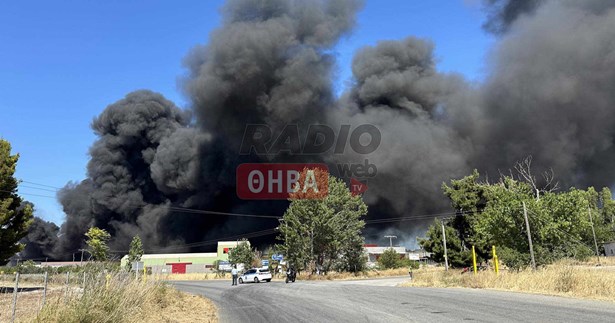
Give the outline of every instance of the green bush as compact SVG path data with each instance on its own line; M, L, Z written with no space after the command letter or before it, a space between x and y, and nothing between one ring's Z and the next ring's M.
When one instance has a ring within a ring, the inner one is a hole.
M401 264L400 268L401 267L406 267L409 269L419 269L420 265L418 261L405 258L400 260Z
M505 247L501 247L499 251L499 258L502 262L505 265L511 270L519 271L521 269L528 266L530 263L530 258L529 254L521 253L514 249Z
M398 254L394 249L390 248L390 249L385 250L378 260L378 267L381 269L395 269L399 268L406 267L410 270L413 269L418 269L419 265L418 261L411 260L407 258L402 258L402 255Z

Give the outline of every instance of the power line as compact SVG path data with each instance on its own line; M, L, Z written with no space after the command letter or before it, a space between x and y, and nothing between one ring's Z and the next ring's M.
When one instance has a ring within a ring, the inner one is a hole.
M194 209L174 206L165 206L171 211L199 214L223 215L232 216L248 217L259 218L266 218L277 219L282 217L270 215L260 215L250 214L234 213L217 211L205 210ZM50 198L57 198L52 196L27 193L18 192L18 194ZM135 205L132 209L142 209L146 208L151 205L156 205L154 204L149 204L140 206ZM22 185L23 187L55 192L55 191L45 189ZM0 192L13 193L12 191L0 190ZM26 182L25 180L21 182ZM52 187L51 185L47 187Z
M39 186L51 188L58 190L62 189L61 188L54 186L43 184L38 183L24 180L19 179L21 180L17 180L21 183L25 183Z
M370 220L365 221L366 224L370 224L389 223L394 222L411 221L416 220L433 219L440 218L442 219L449 218L452 216L461 216L470 215L476 212L469 211L468 212L458 213L454 213L450 212L446 213L428 214L401 217L391 218L376 219Z
M591 247L586 243L579 240L569 232L563 230L556 227L551 226L549 228L563 234L567 236L571 241L583 246L587 247L591 249ZM544 223L537 213L536 213L532 210L528 208L529 213L534 216L533 219L537 220L543 226L547 226L548 223Z
M52 196L42 195L37 194L27 193L18 192L17 195L27 195L41 197L51 198L55 199L57 197ZM16 192L4 190L0 190L0 192L9 193L14 193Z
M410 216L390 218L374 219L365 221L365 224L375 224L399 222L419 220L450 216L461 216L473 213L473 212L456 213L448 212L446 213L426 214L414 216ZM197 214L220 215L257 218L279 219L283 217L280 216L267 215L247 214L216 211L195 209L173 206L166 206L170 211L188 213ZM20 192L18 194L57 199L53 196L52 196L29 193L24 193ZM138 206L134 205L133 209L144 209L151 205L156 205L154 204L147 204L149 205ZM13 192L0 190L2 192L12 193ZM34 187L25 186L24 187L32 188ZM38 189L45 190L40 188L33 188Z
M430 214L415 215L400 217L376 219L364 221L367 224L372 224L387 223L409 221L427 219L448 216L462 216L470 214L475 212L470 211L461 213L455 212L450 212ZM174 206L165 206L171 211L198 214L207 214L216 215L237 216L242 217L263 218L278 219L282 218L281 216L265 215L250 214L236 213L196 209ZM53 192L62 189L54 186L23 180L19 180L22 182L55 189L54 191L48 190ZM55 198L51 196L47 196L28 193L19 193L22 194L42 197ZM146 205L134 205L134 209L140 208L142 209L154 204L150 204ZM47 190L45 189L22 185L24 187L42 190Z
M259 231L252 232L246 233L209 240L179 245L175 245L168 247L152 249L147 249L146 252L167 251L179 249L190 247L204 246L218 243L218 241L241 238L251 238L273 234L277 232L277 228L272 228ZM128 252L128 250L114 250L110 252L121 253Z
M150 249L144 250L148 252L166 251L175 250L188 247L193 247L210 245L219 243L218 241L238 239L239 238L252 238L274 234L274 233L278 232L277 228L272 228L263 230L251 232L241 234L214 239L185 244L169 246L169 247ZM62 256L74 254L82 250L78 249L74 252L69 252L56 255L58 256ZM129 250L110 250L111 253L127 253ZM20 258L20 260L36 260L43 259L45 258Z
M246 214L238 213L234 213L215 211L203 210L193 209L180 207L168 206L169 210L173 211L189 213L204 214L222 215L233 216L247 217L260 218L266 218L277 219L282 218L278 216L262 215ZM140 208L144 208L147 206L143 206Z
M32 186L25 185L19 184L18 183L19 187L21 187L40 190L51 192L56 192L59 190L55 189L51 189L43 188Z

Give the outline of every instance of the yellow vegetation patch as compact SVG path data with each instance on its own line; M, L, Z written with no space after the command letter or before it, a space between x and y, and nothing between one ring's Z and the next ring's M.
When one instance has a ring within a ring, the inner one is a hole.
M599 267L591 266L586 263L575 263L568 261L563 261L556 264L540 268L536 271L528 270L518 272L500 271L498 276L492 271L478 272L476 276L471 272L462 274L460 270L451 270L447 272L440 268L436 270L418 270L414 272L414 276L412 281L404 284L404 286L443 287L461 287L495 289L553 295L611 301L615 302L615 271L613 267L604 265Z

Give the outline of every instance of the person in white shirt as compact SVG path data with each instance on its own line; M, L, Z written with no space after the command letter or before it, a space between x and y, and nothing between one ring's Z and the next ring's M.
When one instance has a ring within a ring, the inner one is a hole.
M234 265L231 271L232 277L232 286L237 285L238 271L236 267L236 265Z

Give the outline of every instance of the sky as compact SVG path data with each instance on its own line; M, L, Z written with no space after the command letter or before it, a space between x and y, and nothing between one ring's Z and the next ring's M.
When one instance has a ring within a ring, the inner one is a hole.
M59 224L63 222L64 214L55 197L56 190L71 181L79 181L85 178L89 147L96 138L89 124L105 107L137 89L149 89L161 93L181 107L188 108L188 103L177 82L186 71L181 62L194 45L206 44L209 33L220 24L219 9L224 1L99 1L71 1L55 2L41 1L8 1L0 4L0 137L11 142L14 153L20 154L16 177L24 181L20 184L19 193L35 205L35 215ZM358 16L358 24L353 33L341 40L333 52L337 56L336 93L341 94L351 81L351 64L354 53L363 46L374 45L380 40L393 40L413 36L429 39L434 42L439 71L461 74L471 81L480 82L485 74L485 60L494 42L494 38L480 28L485 18L477 0L410 1L368 0Z

